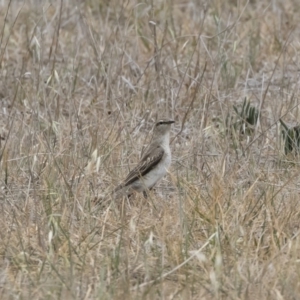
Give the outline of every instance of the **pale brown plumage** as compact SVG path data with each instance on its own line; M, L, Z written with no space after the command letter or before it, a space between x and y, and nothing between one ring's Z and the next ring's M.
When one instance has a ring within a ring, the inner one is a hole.
M125 179L114 191L114 193L118 193L121 191L126 191L127 195L131 195L133 190L140 192L144 192L148 189L152 189L152 188L160 178L164 176L171 162L171 153L169 145L169 133L171 124L175 122L172 120L161 120L155 124L152 140L146 152L136 167L129 173Z
M154 149L150 148L147 152L142 158L138 165L132 170L130 172L127 176L123 183L116 187L115 192L129 185L149 172L160 162L165 152L163 148L160 146L156 146Z
M155 124L152 140L141 160L135 168L131 170L123 182L115 188L112 193L116 199L121 195L125 195L130 196L134 192L132 191L143 192L146 197L146 191L152 189L155 184L165 175L171 163L171 152L169 144L169 136L171 125L175 121L171 120L161 120ZM106 197L102 197L94 200L94 203L99 204Z

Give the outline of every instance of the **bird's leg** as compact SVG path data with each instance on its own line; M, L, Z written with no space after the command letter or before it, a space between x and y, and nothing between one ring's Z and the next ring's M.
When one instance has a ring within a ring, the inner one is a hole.
M131 193L133 192L129 193L126 195L129 200L132 196L133 194L134 193Z
M150 187L147 189L143 191L143 195L145 199L146 198L147 200L149 192L150 191L154 188L152 187L154 186Z

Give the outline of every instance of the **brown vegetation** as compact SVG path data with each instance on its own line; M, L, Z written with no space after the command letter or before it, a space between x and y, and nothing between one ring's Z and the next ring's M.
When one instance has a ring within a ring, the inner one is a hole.
M300 298L300 242L299 157L294 153L284 154L279 120L295 125L299 119L299 94L300 6L298 0L259 1L253 0L193 0L121 1L117 0L11 1L0 1L0 173L1 245L0 299L296 299ZM169 173L146 200L141 194L116 206L108 196L105 206L93 207L93 200L113 189L135 165L143 148L149 141L149 130L157 118L171 117L177 120L172 133L173 162ZM249 135L243 130L228 130L226 119L246 98L260 111L259 120Z

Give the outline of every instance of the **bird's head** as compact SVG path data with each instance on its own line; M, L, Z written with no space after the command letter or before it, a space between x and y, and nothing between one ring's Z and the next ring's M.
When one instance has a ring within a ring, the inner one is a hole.
M159 120L156 124L154 130L155 135L162 135L162 136L169 132L171 128L171 123L172 125L175 121L174 120L166 119L161 119L163 120Z

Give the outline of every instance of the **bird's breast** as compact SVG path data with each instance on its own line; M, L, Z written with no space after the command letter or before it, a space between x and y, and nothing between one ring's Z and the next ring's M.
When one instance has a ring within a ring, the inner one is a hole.
M164 148L165 152L160 162L151 170L135 183L133 184L133 188L137 190L138 191L142 191L146 188L150 188L154 186L162 177L166 175L167 171L170 166L171 162L171 152L169 147Z
M160 163L147 174L144 179L147 187L151 187L152 186L166 174L169 167L170 167L171 161L171 156L169 155L164 155Z

